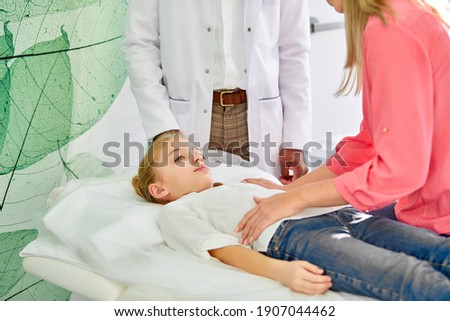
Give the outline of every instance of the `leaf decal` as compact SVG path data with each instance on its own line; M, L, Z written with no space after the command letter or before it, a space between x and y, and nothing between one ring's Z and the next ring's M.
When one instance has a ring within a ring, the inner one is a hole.
M73 156L70 161L64 163L64 167L67 178L67 180L78 179L90 177L105 177L113 174L114 172L111 168L107 168L102 166L102 160L93 155L89 153L83 153Z
M60 27L60 35L56 39L35 44L15 57L2 57L14 61L10 69L12 74L10 94L11 104L7 129L2 128L0 135L5 136L4 148L1 152L0 175L11 173L10 180L14 178L15 172L36 163L83 133L98 121L108 109L123 85L126 75L125 67L119 47L123 30L123 20L126 9L126 2L122 0L113 0L106 3L99 1L77 1L79 10L73 13L74 6L70 6L61 14L65 18L70 13L64 25ZM39 19L38 23L40 27L36 32L36 37L41 36L48 19ZM48 1L46 14L59 11L53 7L54 1ZM17 32L26 28L22 22L14 27ZM33 4L30 2L23 8L29 10ZM19 34L15 39L17 49ZM94 23L85 21L90 18ZM3 198L7 196L8 188ZM73 108L74 102L78 107ZM4 206L4 200L0 205Z
M36 1L24 0L4 0L0 8L0 12L4 12L6 19L12 22L19 22L26 18L40 17L47 16L60 12L66 11L70 11L78 9L82 9L85 7L93 5L100 5L101 0L43 0Z
M0 61L0 155L1 155L3 148L6 135L6 130L8 125L10 113L10 103L11 101L9 93L11 86L11 77L10 70L7 64L7 59ZM4 35L0 37L0 57L13 56L14 52L14 49L12 41L13 36L8 27L8 21L4 25Z
M21 231L33 230L41 226L41 219L45 212L48 194L64 180L64 171L70 168L80 175L106 175L105 171L96 167L84 168L90 158L82 155L65 163L65 157L68 143L87 131L100 120L107 111L123 86L126 76L125 66L120 48L127 5L127 0L0 0L0 233L26 233ZM67 291L61 290L20 271L20 266L13 278L6 267L7 261L0 261L0 277L3 294L10 289L1 299L63 299L67 299ZM0 247L9 240L3 237Z
M6 195L3 208L0 212L0 232L8 232L16 230L31 229L42 226L41 220L47 209L47 200L50 192L55 188L60 186L64 173L60 154L58 153L52 153L43 160L21 171L17 171L11 180L11 174L7 175L0 175L0 195ZM61 154L66 153L63 148Z
M41 160L50 153L58 149L60 145L65 145L70 139L73 90L70 62L67 52L69 43L66 32L61 27L61 36L53 40L39 43L30 48L22 53L20 58L16 58L11 68L12 82L10 93L12 100L10 115L6 138L1 156L0 175L23 169ZM35 56L31 53L44 51L55 52L52 54Z
M0 297L2 297L8 293L19 281L25 273L22 269L22 260L19 256L19 252L31 241L37 237L37 230L19 230L17 231L4 233L0 234L0 242L2 245L0 252L0 266L2 270L0 270L1 275L0 290Z
M21 268L22 260L19 256L19 252L32 240L36 238L37 234L37 230L18 230L18 231L0 234L0 241L2 245L2 249L0 252L0 265L4 271L1 271L2 278L0 284L0 299L7 300L35 300L39 297L39 300L68 300L71 294L66 290L57 287L49 283L31 275L25 273Z
M62 301L68 301L71 296L71 292L68 291L41 279L40 279L29 274L25 274L24 276L17 285L18 290L12 289L11 294L6 295L2 300L9 301L53 301L57 300Z

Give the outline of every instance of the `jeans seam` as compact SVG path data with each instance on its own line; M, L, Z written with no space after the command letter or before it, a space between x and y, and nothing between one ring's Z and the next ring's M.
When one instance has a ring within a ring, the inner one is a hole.
M269 244L269 248L275 247L279 247L280 245L283 241L287 232L288 232L288 227L292 224L292 220L288 220L281 223L271 240Z
M370 291L379 294L383 300L401 300L401 296L400 293L396 292L391 289L382 288L375 286L372 284L366 281L349 276L345 274L340 273L333 270L328 269L325 271L325 275L328 272L333 273L337 278L346 279L352 283L353 285L358 284L360 288L364 289L363 288L362 285L365 285L365 288ZM388 293L388 299L384 293Z
M363 281L335 271L333 270L327 269L325 272L326 275L328 271L329 272L335 274L337 277L342 279L344 278L348 280L354 284L365 285L367 289L371 291L380 293L381 292L387 292L392 297L388 300L400 300L401 296L398 292L392 291L392 289L381 288L374 286L370 283L366 281ZM333 282L333 277L332 280Z
M423 260L426 261L434 267L439 267L438 271L439 270L443 269L442 268L446 269L450 269L450 265L442 263L432 262L433 261Z

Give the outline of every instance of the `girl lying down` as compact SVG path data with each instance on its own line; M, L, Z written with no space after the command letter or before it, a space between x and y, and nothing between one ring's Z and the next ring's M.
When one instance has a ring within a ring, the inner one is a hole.
M214 184L210 171L206 166L200 153L189 146L187 140L177 134L164 134L155 140L142 161L137 175L133 179L133 185L137 193L149 201L166 204L162 209L158 222L163 236L171 248L207 258L211 256L223 262L251 273L278 281L295 291L307 294L321 294L328 290L343 291L384 300L450 300L450 238L445 238L431 232L381 217L373 217L349 207L304 210L295 217L280 221L268 227L250 247L242 245L236 227L243 215L255 205L253 196L267 197L283 191L246 183Z

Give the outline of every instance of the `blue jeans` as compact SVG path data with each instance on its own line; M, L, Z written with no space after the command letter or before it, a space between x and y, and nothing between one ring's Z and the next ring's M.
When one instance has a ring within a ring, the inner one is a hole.
M332 290L341 291L372 297L383 300L450 300L450 238L443 237L425 229L418 228L385 218L364 214L350 207L346 207L337 211L319 216L296 220L289 220L282 223L272 238L268 248L267 255L274 258L285 260L306 260L324 269L326 274L332 277L333 283Z
M395 212L395 207L396 203L394 203L390 205L376 210L370 211L368 214L375 216L382 216L393 220L397 220Z

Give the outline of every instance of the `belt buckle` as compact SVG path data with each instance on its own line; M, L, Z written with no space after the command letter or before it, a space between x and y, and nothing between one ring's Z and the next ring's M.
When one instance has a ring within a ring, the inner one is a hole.
M220 105L223 107L231 107L235 105L233 104L224 104L223 101L223 94L231 94L235 92L234 90L225 90L220 92Z

